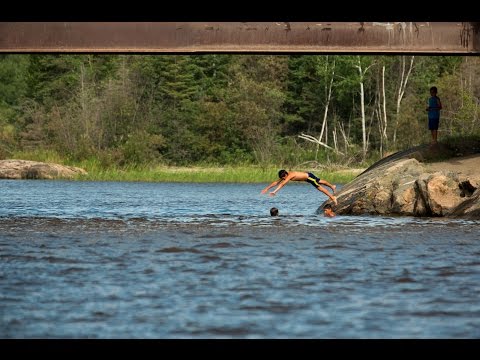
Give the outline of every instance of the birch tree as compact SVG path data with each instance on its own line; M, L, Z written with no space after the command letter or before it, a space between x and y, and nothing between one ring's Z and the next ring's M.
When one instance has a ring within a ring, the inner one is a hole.
M398 87L396 99L395 127L393 133L393 143L395 147L396 141L397 132L399 121L401 102L404 96L408 81L410 75L413 68L414 60L415 56L411 56L409 66L407 71L406 68L406 57L402 55L400 59L401 63L400 76L400 81Z
M365 68L362 66L361 57L357 55L357 65L354 66L358 69L359 74L360 96L361 117L362 131L362 147L363 159L365 159L368 146L367 145L366 119L365 116L365 102L364 81L366 72L376 63L372 63Z
M334 56L332 67L330 71L330 81L328 85L326 81L325 83L326 97L322 125L318 141L315 158L317 161L318 155L319 145L320 145L326 128L328 112L332 94L332 90L334 81L335 73L335 58ZM327 55L325 65L325 73L327 74L329 71L328 67L329 67L328 57ZM327 143L327 136L325 136L325 143Z

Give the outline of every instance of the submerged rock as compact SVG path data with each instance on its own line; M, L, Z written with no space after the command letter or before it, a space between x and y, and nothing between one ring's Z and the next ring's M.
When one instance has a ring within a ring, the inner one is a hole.
M0 160L0 179L71 179L78 175L84 175L88 173L83 169L76 167L57 164L23 160Z

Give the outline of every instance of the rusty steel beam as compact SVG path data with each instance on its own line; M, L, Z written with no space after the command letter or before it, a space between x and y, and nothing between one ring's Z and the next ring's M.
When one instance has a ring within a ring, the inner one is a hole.
M413 53L436 54L480 54L480 23L468 22L0 22L0 53L40 53L44 52L65 53L217 53L280 53L289 52L312 53Z

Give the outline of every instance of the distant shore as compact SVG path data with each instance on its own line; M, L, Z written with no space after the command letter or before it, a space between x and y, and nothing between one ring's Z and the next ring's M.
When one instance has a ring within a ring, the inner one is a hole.
M26 179L57 180L62 179L88 181L133 181L154 182L215 183L255 183L270 182L276 179L279 168L275 167L243 166L187 166L183 167L173 166L132 166L124 168L118 167L104 168L90 164L74 164L75 166L62 165L58 163L14 159L0 160L0 179ZM299 167L294 170L314 172L319 177L332 183L343 184L350 182L359 174L365 169L343 168L339 169L333 168L326 169L314 168L303 168Z

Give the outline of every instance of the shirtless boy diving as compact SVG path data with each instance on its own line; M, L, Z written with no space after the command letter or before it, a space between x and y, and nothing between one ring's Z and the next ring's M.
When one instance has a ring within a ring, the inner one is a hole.
M261 191L262 194L265 194L269 189L278 185L278 186L274 191L270 192L270 196L274 196L278 191L290 181L305 181L313 185L317 189L322 192L331 199L331 200L336 206L337 202L337 198L333 195L336 189L336 185L333 185L328 182L324 180L321 180L312 173L306 172L292 171L288 172L282 169L278 174L280 179L273 182ZM321 185L325 185L333 190L331 195L326 188Z

